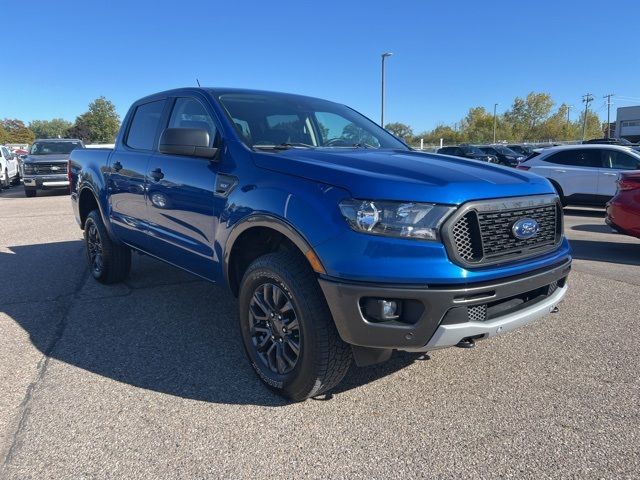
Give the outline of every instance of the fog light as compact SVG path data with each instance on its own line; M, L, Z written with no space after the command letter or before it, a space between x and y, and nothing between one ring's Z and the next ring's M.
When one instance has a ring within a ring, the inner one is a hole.
M366 298L364 304L364 315L370 320L379 322L383 322L397 320L400 318L401 310L401 302L397 300L373 298Z
M385 319L390 319L397 318L398 305L396 301L388 300L382 300L380 301L382 308L382 317Z

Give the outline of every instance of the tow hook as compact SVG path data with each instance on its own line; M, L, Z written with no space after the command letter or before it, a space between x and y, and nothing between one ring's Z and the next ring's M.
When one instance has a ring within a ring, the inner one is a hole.
M555 314L553 313L558 313L559 311L559 307L557 306L555 306L551 311L550 313Z
M475 342L473 338L465 338L456 344L456 347L461 348L469 349L470 348L474 348L475 346Z

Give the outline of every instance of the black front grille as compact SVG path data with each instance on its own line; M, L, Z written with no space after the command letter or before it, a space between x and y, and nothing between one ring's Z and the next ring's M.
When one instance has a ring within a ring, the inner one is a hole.
M478 213L478 218L482 240L483 256L488 259L527 249L554 245L556 237L556 218L557 214L555 204L541 207L492 213ZM540 228L538 234L529 239L518 239L512 234L511 230L514 223L522 218L531 218L537 221Z
M504 260L522 258L551 249L559 242L562 232L562 210L553 197L548 197L543 201L533 198L527 199L482 202L474 203L462 208L462 214L455 216L444 231L444 238L453 259L466 266L490 264ZM518 239L512 231L515 222L525 218L533 219L538 223L539 229L536 235L527 239Z
M33 164L33 168L34 174L41 175L54 174L65 174L67 169L67 163L66 162L62 163L39 163Z

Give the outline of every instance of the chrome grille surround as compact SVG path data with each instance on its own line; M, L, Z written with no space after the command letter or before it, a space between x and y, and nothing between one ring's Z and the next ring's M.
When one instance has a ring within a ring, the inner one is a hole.
M562 209L558 195L537 195L533 196L467 202L460 207L443 225L441 235L451 260L464 267L477 267L526 258L554 250L562 240L563 224ZM511 233L511 228L514 222L523 218L532 218L538 222L540 229L537 235L529 239L517 239Z

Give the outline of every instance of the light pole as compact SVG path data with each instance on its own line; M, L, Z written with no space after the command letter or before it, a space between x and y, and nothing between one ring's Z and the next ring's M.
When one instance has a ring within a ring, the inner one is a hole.
M382 70L381 81L381 120L380 124L384 129L384 120L385 98L385 59L393 54L390 52L386 52L381 55L381 66Z
M494 103L493 122L493 142L495 145L496 141L496 121L497 119L496 114L497 106L499 105L498 103Z

